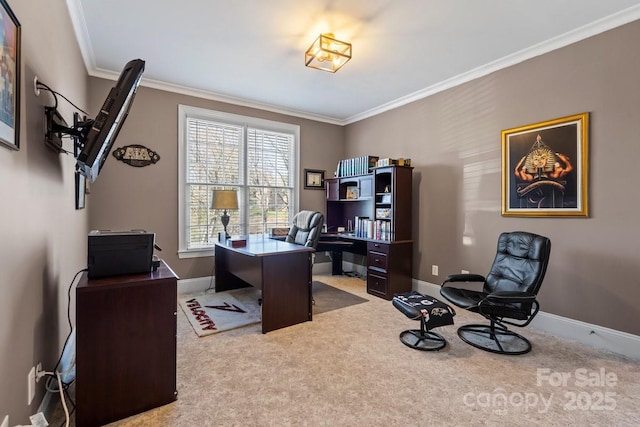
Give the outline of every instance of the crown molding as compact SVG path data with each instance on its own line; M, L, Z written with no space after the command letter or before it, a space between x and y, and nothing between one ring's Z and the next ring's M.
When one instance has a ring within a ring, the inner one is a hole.
M230 104L252 108L320 122L343 126L363 120L427 97L536 57L634 21L640 19L640 4L629 8L576 29L476 68L420 90L406 95L373 108L346 118L331 117L259 102L251 100L164 82L143 78L141 82L142 86ZM97 68L80 0L66 0L67 5L76 36L87 71L90 76L113 80L118 79L118 73Z
M412 93L358 114L351 116L344 120L345 125L350 124L374 116L435 94L487 75L499 70L512 66L530 59L558 49L623 25L640 19L640 4L624 10L548 40L527 48L448 79L426 88Z
M95 60L95 56L90 39L88 30L84 16L84 12L80 0L66 0L66 2L73 28L87 72L89 73L96 68Z

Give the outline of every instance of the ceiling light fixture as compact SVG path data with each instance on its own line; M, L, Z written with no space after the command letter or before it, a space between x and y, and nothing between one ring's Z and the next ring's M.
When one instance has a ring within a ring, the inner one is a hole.
M305 54L305 66L331 72L334 73L344 65L352 57L351 53L352 45L349 43L337 40L333 33L326 33L320 35L309 48Z

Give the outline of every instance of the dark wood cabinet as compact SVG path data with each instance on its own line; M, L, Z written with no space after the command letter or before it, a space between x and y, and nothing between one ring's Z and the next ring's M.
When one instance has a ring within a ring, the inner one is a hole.
M337 178L327 180L326 220L329 232L339 233L339 239L367 242L367 291L371 294L390 300L395 293L410 291L412 286L412 168L404 166L385 166L374 168L369 174ZM345 233L338 230L350 231L348 227L349 223L354 225L356 233ZM354 194L353 189L358 189Z
M159 268L154 272L89 280L85 271L78 284L76 291L76 343L76 425L80 427L103 425L171 402L176 399L176 335L177 275L162 261Z
M387 299L391 299L395 293L402 293L411 291L412 287L412 241L396 241L385 243L384 242L368 242L367 257L367 289L368 293Z
M325 180L326 190L326 200L337 201L340 199L339 190L340 181L338 178L330 178Z

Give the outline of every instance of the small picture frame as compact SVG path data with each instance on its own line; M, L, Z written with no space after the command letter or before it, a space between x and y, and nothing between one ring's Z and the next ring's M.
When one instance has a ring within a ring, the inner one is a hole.
M325 171L323 170L305 169L304 171L305 175L304 186L305 189L318 189L323 190L325 187Z
M358 199L358 187L356 186L350 186L346 188L346 199Z

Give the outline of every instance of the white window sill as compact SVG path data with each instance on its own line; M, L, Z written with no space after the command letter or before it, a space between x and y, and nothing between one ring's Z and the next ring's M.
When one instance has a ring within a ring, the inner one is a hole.
M204 257L210 257L214 256L214 248L205 248L207 249L189 250L178 250L178 258L181 259L193 258Z

